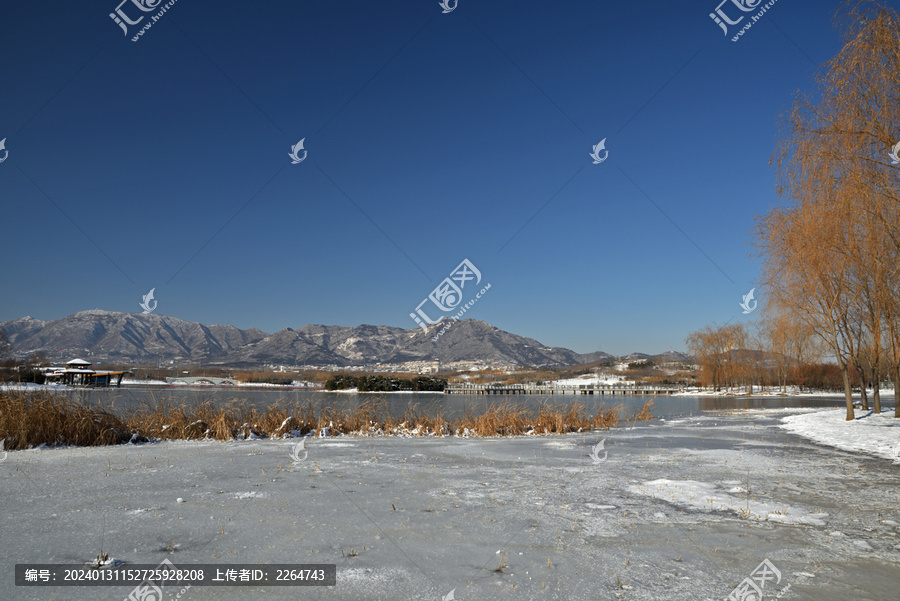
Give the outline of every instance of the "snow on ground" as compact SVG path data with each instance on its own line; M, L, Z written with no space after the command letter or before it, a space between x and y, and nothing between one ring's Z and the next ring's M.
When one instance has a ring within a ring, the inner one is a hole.
M660 479L629 487L632 493L647 495L684 507L689 507L702 511L730 511L753 520L777 522L787 524L805 524L824 526L825 522L820 519L828 515L811 513L786 506L777 507L773 505L752 500L749 492L739 486L733 486L736 482L724 482L719 485L692 481L676 481L665 479ZM729 494L743 492L743 496ZM727 488L727 492L720 489Z
M47 390L71 390L72 388L68 386L56 384L46 384L46 385L31 383L5 383L0 385L0 391L24 391Z
M774 396L843 398L845 393L834 391L813 391L807 390L801 391L798 386L788 386L783 389L777 386L771 387L765 387L753 386L752 396ZM751 395L750 387L741 386L737 387L723 387L717 391L693 387L684 389L673 396L743 396ZM893 399L894 395L893 389L881 389L880 393L881 399ZM870 403L874 390L868 389L868 396ZM856 391L853 396L858 400L859 395Z
M627 385L634 384L634 382L625 378L625 376L608 374L585 374L574 378L560 379L552 382L553 384L561 386L594 385L603 385L607 386L622 385Z
M856 420L846 421L846 409L837 409L811 412L785 417L781 428L819 443L847 451L866 453L892 461L896 464L900 464L900 419L894 418L893 410L879 414L868 412L861 415L858 410Z
M181 441L99 447L12 451L0 464L0 563L0 600L123 601L134 587L15 587L12 566L17 563L87 563L102 550L128 566L170 560L178 569L200 564L328 563L338 566L335 587L191 587L180 601L437 599L520 601L593 601L597 599L632 601L722 600L766 558L782 573L780 582L767 585L765 599L833 601L896 599L900 546L900 474L892 462L818 445L781 427L785 411L752 410L701 414L590 433L508 438L398 438L376 437L307 438L304 461L291 461L292 440ZM608 460L595 464L589 452L603 438ZM164 589L164 601L171 601L179 588Z

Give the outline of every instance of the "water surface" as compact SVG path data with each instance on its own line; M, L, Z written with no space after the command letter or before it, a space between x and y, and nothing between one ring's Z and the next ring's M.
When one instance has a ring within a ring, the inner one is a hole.
M402 415L409 407L428 414L440 412L448 419L481 414L492 405L509 404L518 408L536 412L542 405L555 405L565 409L579 402L590 412L619 405L628 416L637 413L648 399L654 398L653 417L674 418L698 414L702 412L758 408L843 407L843 399L820 397L749 397L745 398L697 396L575 395L522 395L506 396L484 395L450 395L439 393L348 393L291 389L265 389L124 387L104 389L82 389L60 392L77 403L97 406L121 414L140 407L152 407L160 403L191 406L206 402L222 407L234 402L240 402L261 409L274 405L284 407L312 404L315 409L330 408L351 410L366 402L383 402L394 415Z

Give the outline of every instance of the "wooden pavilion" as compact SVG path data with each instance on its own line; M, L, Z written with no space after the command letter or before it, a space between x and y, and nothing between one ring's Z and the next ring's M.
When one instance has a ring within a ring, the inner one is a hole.
M91 368L92 363L81 359L74 359L66 363L66 367L52 368L45 373L45 382L62 384L70 386L99 387L120 386L125 372L121 371L99 371Z

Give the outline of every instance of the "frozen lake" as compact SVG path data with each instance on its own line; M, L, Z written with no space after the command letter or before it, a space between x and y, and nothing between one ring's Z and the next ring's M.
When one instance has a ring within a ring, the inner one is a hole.
M897 599L900 568L900 475L893 462L813 444L777 426L792 410L750 410L671 418L595 433L507 438L336 438L307 440L308 458L292 467L291 440L199 441L12 452L0 465L0 529L3 533L0 598L22 600L124 600L134 587L23 588L13 586L14 563L80 563L90 561L102 549L127 564L157 564L166 557L176 565L309 562L337 564L337 585L331 588L193 587L182 593L182 600L330 599L465 600L722 600L766 558L779 572L779 580L767 583L765 598L828 601ZM588 456L592 446L605 437L606 460L596 463ZM171 587L164 590L167 601L183 591Z

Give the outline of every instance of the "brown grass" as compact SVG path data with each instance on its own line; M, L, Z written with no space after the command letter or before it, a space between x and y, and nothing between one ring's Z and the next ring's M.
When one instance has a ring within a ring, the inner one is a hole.
M132 434L128 426L116 416L104 411L80 406L46 392L29 394L10 392L0 392L0 438L4 438L6 450L19 450L43 444L90 446L115 444L125 442L131 439Z
M452 435L475 436L505 436L567 433L614 427L619 424L622 407L617 405L609 409L602 407L591 414L583 403L576 401L569 405L545 404L535 411L528 411L509 401L491 405L477 416L468 411L461 419L447 420L439 408L429 413L411 405L399 418L393 414L387 401L375 398L350 409L328 406L317 409L310 403L268 407L262 410L237 401L224 406L216 406L209 402L193 405L175 405L163 402L124 412L121 417L107 411L80 406L46 392L33 393L0 391L0 438L6 438L8 450L24 449L42 444L87 446L115 444L130 441L193 439L231 440L252 437L284 438L312 433L316 435L391 435L414 436ZM652 399L633 417L624 416L626 423L651 419Z
M625 418L631 422L644 421L648 421L653 419L651 411L654 401L653 397L645 402L640 412L639 412L629 419L630 418Z

